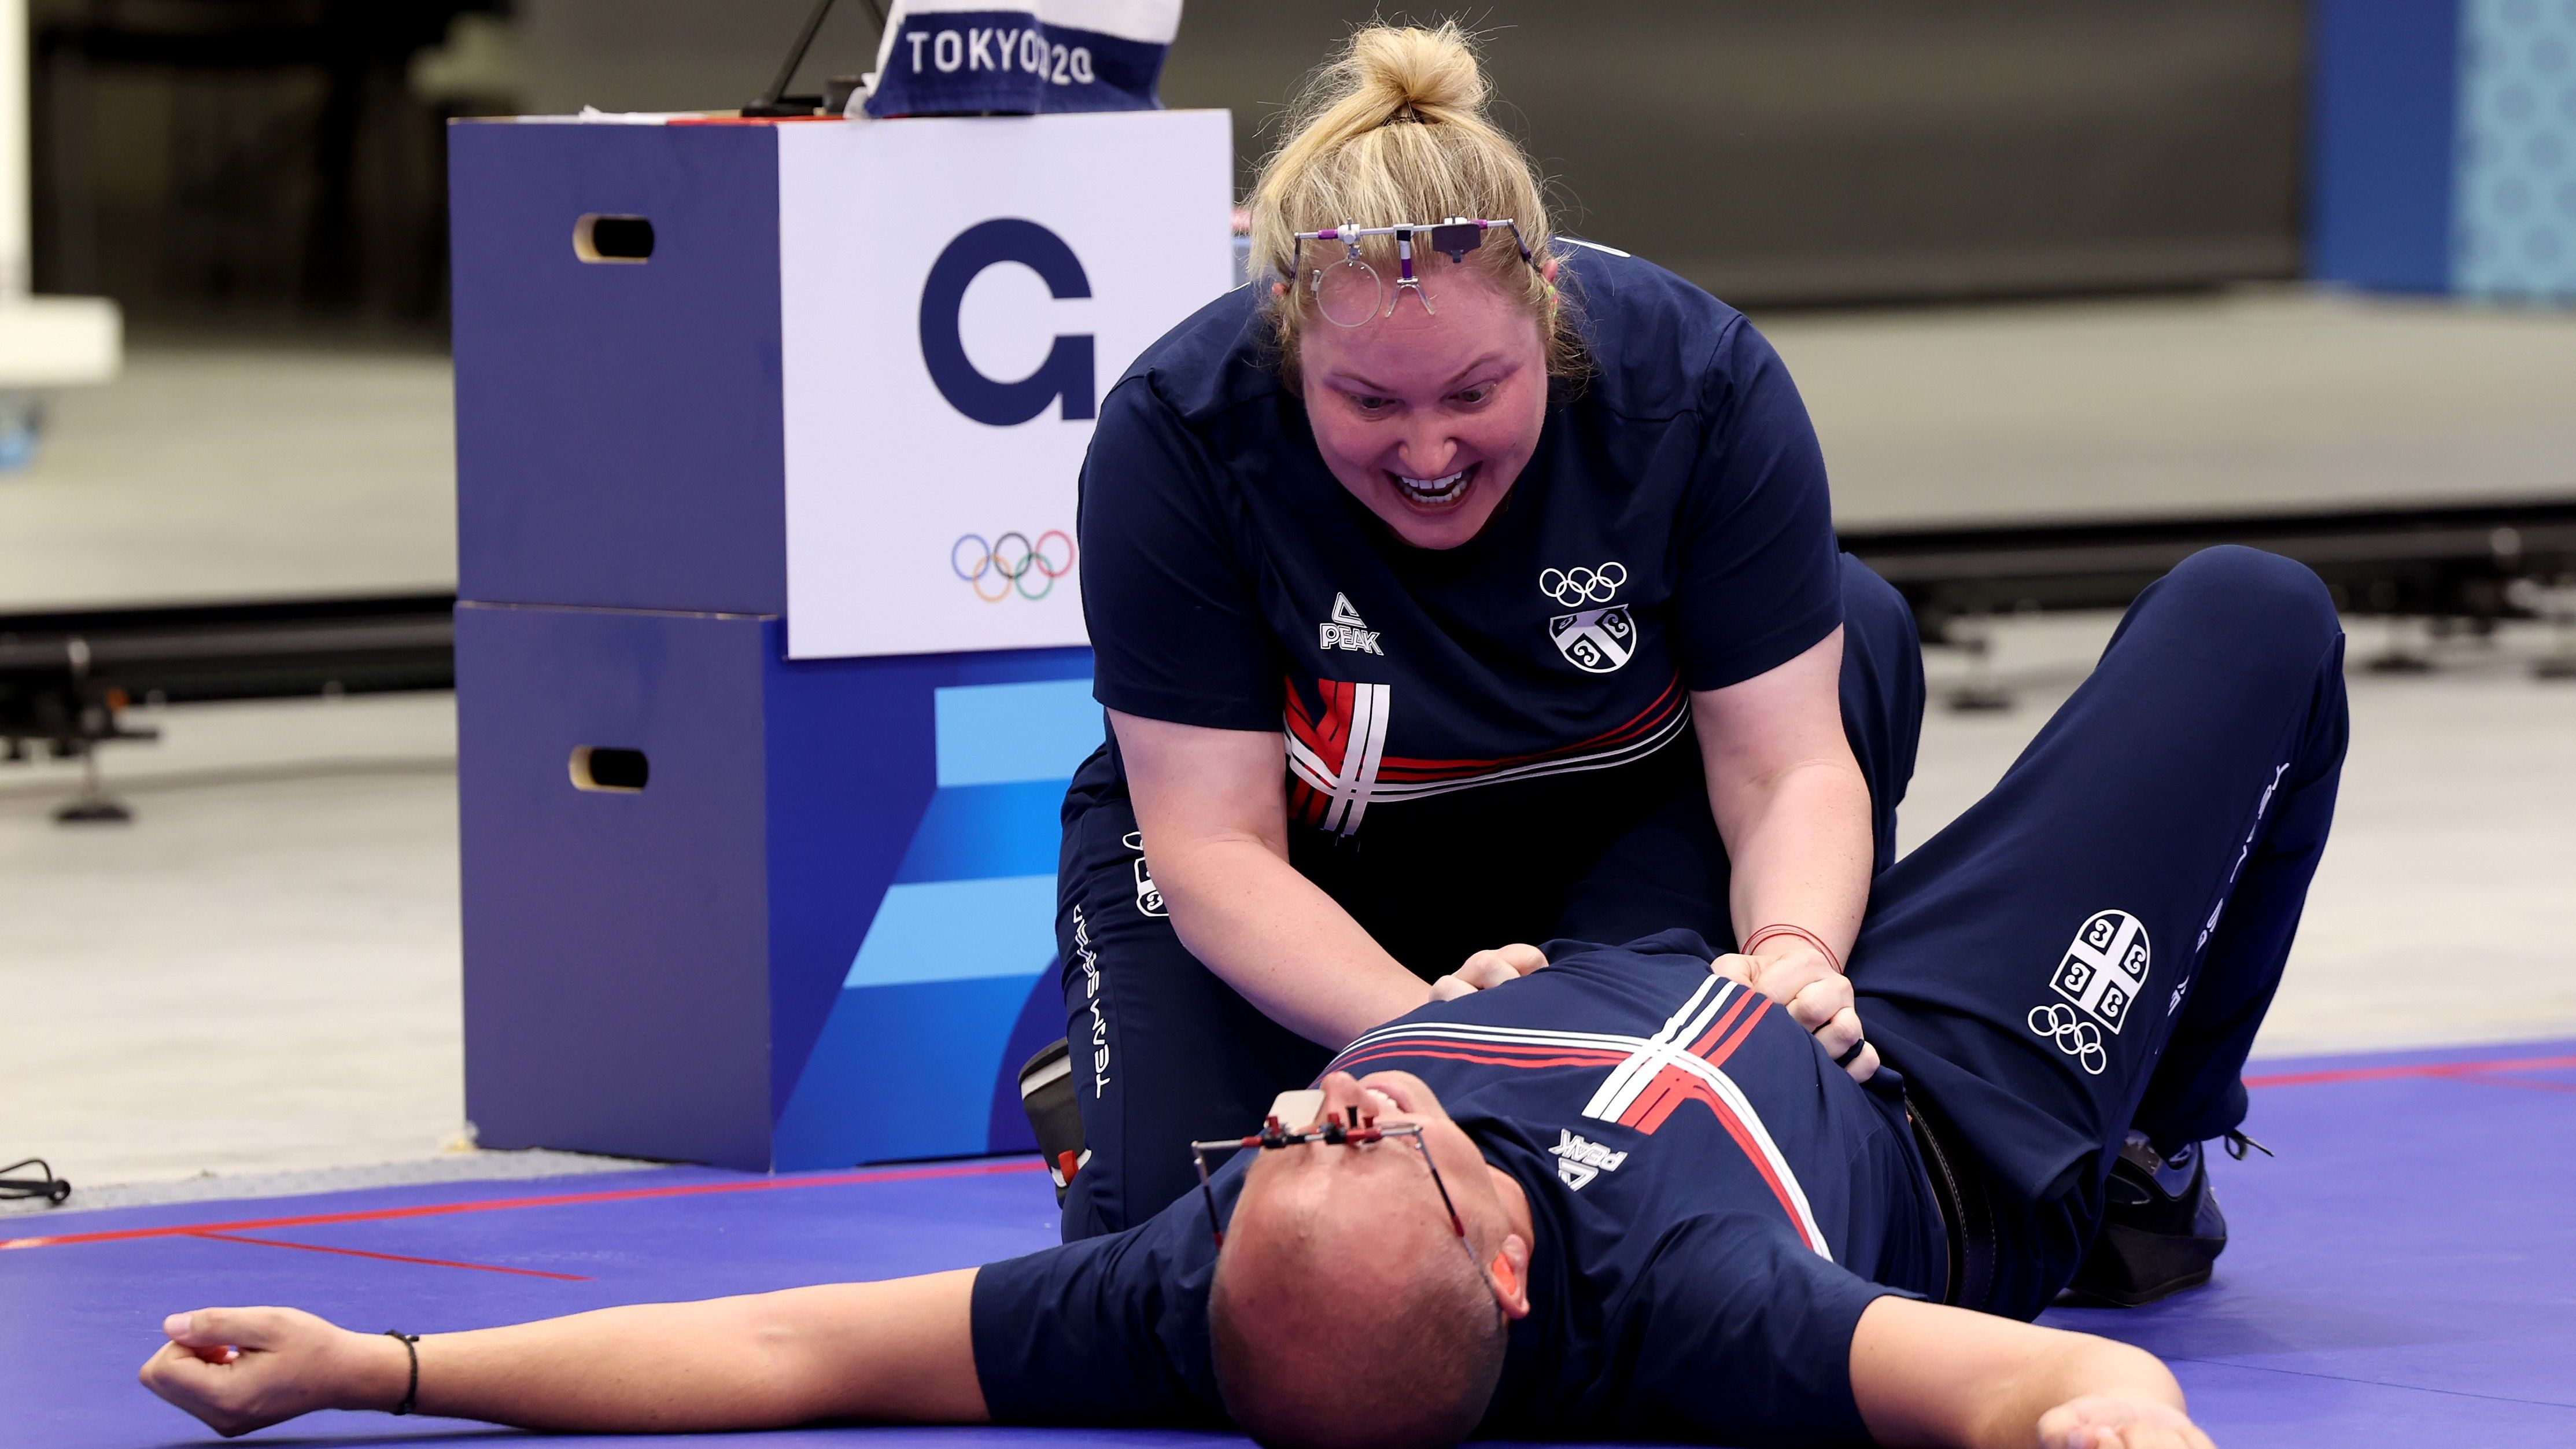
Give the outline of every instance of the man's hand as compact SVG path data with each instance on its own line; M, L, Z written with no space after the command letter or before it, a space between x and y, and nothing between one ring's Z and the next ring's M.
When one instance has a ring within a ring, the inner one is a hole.
M405 1346L387 1336L355 1334L300 1310L258 1307L202 1310L169 1316L162 1327L170 1339L144 1365L139 1376L145 1387L230 1438L323 1408L393 1408L403 1396L410 1375Z
M1976 1449L2213 1449L2210 1440L2188 1421L2183 1391L2165 1366L2152 1355L2124 1343L1890 1295L1869 1303L1854 1334L1850 1363L1854 1397L1873 1439L1888 1445L1950 1445Z
M1759 955L1727 954L1712 962L1711 970L1756 990L1787 1007L1792 1018L1814 1035L1829 1057L1839 1059L1863 1038L1863 1029L1856 1012L1850 983L1821 953L1801 942ZM1868 1081L1881 1065L1875 1046L1866 1045L1844 1068L1855 1081Z
M2077 1398L2048 1411L2038 1422L2040 1449L2216 1449L2211 1439L2191 1422L2183 1412L2158 1402L2097 1395Z
M1472 954L1457 971L1433 981L1430 994L1434 1001L1447 1001L1512 981L1546 967L1549 962L1536 947L1521 942Z

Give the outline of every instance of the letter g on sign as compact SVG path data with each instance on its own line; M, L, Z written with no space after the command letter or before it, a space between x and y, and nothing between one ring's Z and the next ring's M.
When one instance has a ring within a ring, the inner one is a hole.
M942 395L965 416L990 426L1007 427L1030 421L1059 399L1061 420L1089 420L1096 415L1094 339L1088 334L1058 334L1042 365L1026 378L1004 383L983 375L966 355L960 332L960 312L967 288L986 268L1016 262L1036 272L1057 300L1092 296L1087 276L1071 248L1050 229L1022 218L998 218L977 224L955 238L932 265L920 301L919 327L924 364Z

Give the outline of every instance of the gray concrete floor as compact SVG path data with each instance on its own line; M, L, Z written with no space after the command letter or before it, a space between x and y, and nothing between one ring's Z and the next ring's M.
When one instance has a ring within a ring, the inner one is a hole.
M595 1164L453 1157L463 1143L452 702L447 696L400 696L163 710L164 744L122 747L109 756L110 780L137 810L131 826L57 827L47 812L74 784L69 766L45 764L0 773L0 1004L0 1162L38 1152L81 1185L183 1182L185 1196L289 1190L327 1178L263 1176L389 1162L439 1176L506 1176ZM2526 669L2544 641L2520 630L2489 647L2452 647L2434 675L2353 674L2354 740L2337 829L2261 1050L2280 1052L2576 1035L2576 685L2536 683ZM1985 791L2089 665L2111 619L2070 615L1998 625L1993 668L2020 696L2007 714L1931 713L1901 830L1910 849ZM1964 659L1944 651L1930 660L1937 690L1964 677ZM2356 625L2356 659L2376 651L2379 626Z
M1948 523L2154 518L2576 496L2576 309L2489 307L2268 286L2196 296L1757 317L1787 363L1815 420L1833 480L1837 522L1846 529Z
M130 350L122 376L103 386L63 391L52 399L42 452L28 471L0 478L0 612L451 590L455 579L452 388L449 360L435 353L146 344Z
M56 826L49 812L77 778L69 764L21 766L0 773L0 919L9 922L0 985L0 1162L39 1153L75 1183L111 1183L433 1157L462 1133L453 699L437 695L187 707L133 715L166 731L162 744L113 746L103 754L113 787L136 811L132 825Z

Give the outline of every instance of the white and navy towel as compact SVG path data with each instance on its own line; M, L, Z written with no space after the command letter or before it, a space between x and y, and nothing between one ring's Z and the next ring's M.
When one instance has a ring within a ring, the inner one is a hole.
M1179 24L1182 0L894 0L864 108L869 117L978 114L1019 114L1156 109L1158 76Z

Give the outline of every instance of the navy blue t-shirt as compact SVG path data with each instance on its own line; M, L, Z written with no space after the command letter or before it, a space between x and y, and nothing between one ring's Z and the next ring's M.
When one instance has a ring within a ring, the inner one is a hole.
M1863 1308L1886 1291L1937 1296L1945 1262L1939 1218L1892 1079L1856 1086L1780 1007L1709 972L1705 943L1683 931L1614 948L1550 943L1551 967L1502 987L1426 1007L1357 1039L1335 1062L1336 1069L1412 1071L1529 1199L1534 1227L1530 1315L1511 1326L1505 1371L1481 1434L1525 1438L1678 1438L1746 1445L1866 1441L1849 1382L1850 1342ZM1219 1425L1207 1307L1215 1254L1201 1197L1192 1193L1139 1227L983 1268L973 1293L973 1347L984 1394L997 1423ZM1253 1153L1238 1153L1216 1177L1219 1212L1229 1214Z
M1606 249L1575 247L1560 274L1591 358L1586 377L1552 383L1539 447L1486 528L1464 546L1434 552L1406 544L1335 480L1317 451L1301 397L1279 378L1257 287L1240 288L1201 310L1147 350L1105 398L1081 480L1082 591L1102 704L1133 715L1203 727L1285 733L1293 860L1422 975L1452 971L1465 951L1554 933L1551 903L1620 830L1701 778L1688 741L1688 692L1734 685L1796 657L1840 624L1837 558L1821 451L1782 361L1742 315L1668 271ZM1443 931L1439 901L1470 934Z

